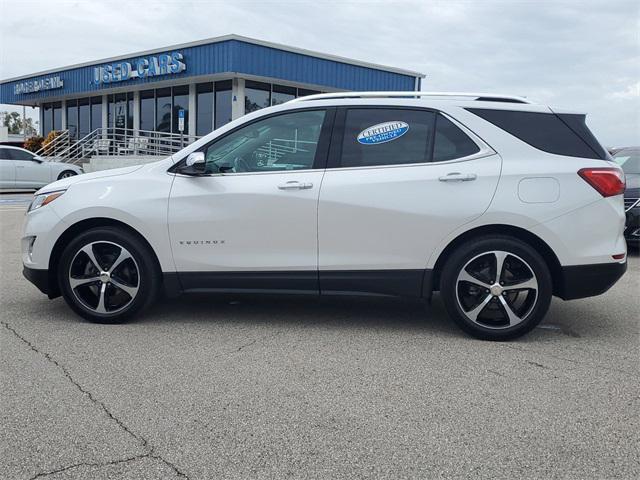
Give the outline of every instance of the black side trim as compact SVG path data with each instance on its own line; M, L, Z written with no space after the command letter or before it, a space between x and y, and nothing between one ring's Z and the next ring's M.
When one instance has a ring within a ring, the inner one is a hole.
M50 287L49 284L49 271L45 269L32 269L25 266L23 268L23 273L24 277L37 287L41 292L45 294L49 294Z
M165 294L173 298L183 292L262 293L328 295L373 295L396 296L430 299L432 291L432 269L409 269L405 270L330 271L274 271L234 272L197 272L163 273Z
M377 270L355 271L319 271L320 290L322 295L333 295L340 294L344 295L355 294L383 295L413 297L418 298L423 296L423 281L425 274L425 269L413 269L409 270Z
M556 295L565 300L584 298L599 295L610 289L623 275L626 271L627 267L627 262L622 263L612 263L570 266L562 267L562 276L561 283L556 291Z
M178 274L184 292L204 292L209 291L230 292L267 293L271 292L288 293L319 294L317 271L257 271L252 272L182 272Z
M166 297L170 298L174 298L179 296L183 291L182 285L180 284L179 275L175 272L163 272L163 290Z

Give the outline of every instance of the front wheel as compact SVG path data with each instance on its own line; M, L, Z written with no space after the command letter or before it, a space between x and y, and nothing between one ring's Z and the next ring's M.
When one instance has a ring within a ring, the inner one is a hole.
M464 244L454 251L444 267L441 278L441 294L449 316L466 332L478 338L490 340L507 340L521 336L533 329L544 317L549 307L552 295L552 279L547 265L542 257L529 245L515 238L497 235L484 237Z
M78 174L74 171L70 170L66 170L62 172L61 172L58 177L57 179L59 180L72 177Z
M72 309L87 320L98 323L120 323L130 318L151 304L159 291L160 273L153 252L135 235L124 229L113 227L99 227L84 232L70 242L63 252L58 269L58 281L65 300Z

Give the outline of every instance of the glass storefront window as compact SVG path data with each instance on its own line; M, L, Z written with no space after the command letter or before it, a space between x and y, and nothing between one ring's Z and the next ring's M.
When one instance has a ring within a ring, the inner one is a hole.
M91 131L102 127L102 97L91 97Z
M277 85L273 85L272 89L272 93L271 104L276 105L284 103L295 98L296 96L296 87L290 87Z
M155 123L155 90L146 90L140 92L140 130L153 131Z
M43 104L42 127L42 134L46 137L52 129L52 108L51 104Z
M213 130L213 83L205 83L196 85L196 135L203 136L209 133Z
M126 128L131 130L134 128L133 121L133 92L129 92L128 94L127 92L127 124Z
M322 93L320 91L305 89L299 88L298 91L298 97L301 97L310 95Z
M69 131L69 135L74 138L78 138L78 109L76 100L70 100L66 102L66 117L67 127L66 127Z
M85 136L90 133L91 129L90 120L90 100L87 98L83 99L78 99L78 137L81 138Z
M171 132L171 117L172 109L171 88L156 89L156 123L155 130L161 132Z
M53 130L62 130L62 109L61 104L62 103L59 102L52 104L53 108Z
M189 106L189 87L186 85L184 86L173 87L172 126L171 133L180 133L179 128L179 111L184 109L184 129L182 133L187 134L189 133L188 128Z
M227 80L225 81L220 81L215 83L215 127L216 129L230 122L232 118L232 80Z
M250 113L266 107L270 106L271 102L270 97L271 84L251 81L245 81L245 113Z

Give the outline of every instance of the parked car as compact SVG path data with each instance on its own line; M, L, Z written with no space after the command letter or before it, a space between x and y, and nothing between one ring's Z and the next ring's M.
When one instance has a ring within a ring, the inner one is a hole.
M94 173L58 181L37 192L25 220L22 244L24 275L51 298L62 295L73 310L93 323L123 322L150 305L161 291L170 296L191 292L282 293L325 295L387 295L428 299L438 290L450 317L465 331L480 338L499 340L517 337L533 329L545 315L553 295L566 300L599 295L611 287L627 269L624 237L624 174L587 128L584 115L564 112L508 95L397 93L366 93L317 94L251 113L220 128L167 159L147 165Z
M81 167L61 162L48 161L25 149L17 147L2 145L0 148L0 188L38 189L54 181L71 177L83 173Z
M618 150L613 158L622 168L626 177L626 188L624 196L624 202L626 214L626 225L624 235L628 245L638 248L640 245L640 147L627 147Z

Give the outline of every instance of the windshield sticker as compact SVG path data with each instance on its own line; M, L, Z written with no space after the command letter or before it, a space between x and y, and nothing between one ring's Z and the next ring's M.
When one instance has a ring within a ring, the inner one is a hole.
M357 137L357 140L360 144L369 145L379 144L389 142L398 139L409 130L409 125L402 121L390 121L371 126L360 132Z

